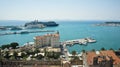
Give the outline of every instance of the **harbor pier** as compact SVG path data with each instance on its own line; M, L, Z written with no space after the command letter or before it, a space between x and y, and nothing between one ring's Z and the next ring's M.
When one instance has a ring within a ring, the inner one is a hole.
M78 39L65 41L64 40L63 44L70 45L78 44L83 45L87 45L87 43L92 43L96 42L96 40L91 38L84 38L82 39Z

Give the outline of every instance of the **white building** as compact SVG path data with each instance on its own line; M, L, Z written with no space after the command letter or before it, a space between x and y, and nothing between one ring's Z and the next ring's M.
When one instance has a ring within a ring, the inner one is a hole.
M34 39L35 45L39 47L44 46L48 46L55 47L59 47L60 45L59 38L60 40L59 32L52 34L47 34L42 36L38 36L34 37Z

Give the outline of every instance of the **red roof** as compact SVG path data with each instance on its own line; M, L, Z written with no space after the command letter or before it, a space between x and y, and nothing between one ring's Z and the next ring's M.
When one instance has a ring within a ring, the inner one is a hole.
M87 63L88 63L88 65L92 65L93 64L93 58L97 56L106 56L106 60L110 60L110 58L109 57L112 57L114 61L113 61L113 64L120 64L120 58L118 56L115 55L115 53L112 50L107 50L107 51L100 51L99 53L101 54L97 54L95 52L87 52ZM104 60L103 58L98 58L98 61L101 61ZM110 56L108 57L108 56Z

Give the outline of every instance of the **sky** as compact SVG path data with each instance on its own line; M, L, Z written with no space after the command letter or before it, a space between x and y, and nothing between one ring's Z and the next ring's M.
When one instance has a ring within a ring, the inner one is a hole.
M0 20L32 20L36 19L41 20L120 20L120 0L0 0Z

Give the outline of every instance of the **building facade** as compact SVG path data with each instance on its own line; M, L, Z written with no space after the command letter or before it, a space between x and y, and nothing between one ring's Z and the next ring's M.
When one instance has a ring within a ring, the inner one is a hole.
M34 37L34 41L36 46L39 47L49 46L54 47L59 47L60 45L59 39L60 40L59 32L56 33L52 34L46 34L42 36L38 36Z

